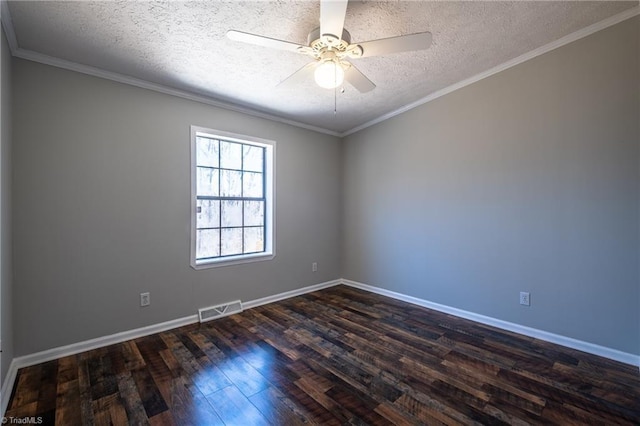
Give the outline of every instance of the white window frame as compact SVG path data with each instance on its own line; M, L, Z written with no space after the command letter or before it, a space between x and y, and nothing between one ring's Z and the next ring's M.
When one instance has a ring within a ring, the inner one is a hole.
M191 160L191 231L190 264L195 270L269 260L275 258L275 172L276 168L275 157L276 142L271 140L243 135L197 126L191 126L190 132ZM265 219L265 252L246 254L198 260L196 257L197 219L197 153L196 140L197 136L204 136L216 139L258 146L265 148L265 207L264 211Z

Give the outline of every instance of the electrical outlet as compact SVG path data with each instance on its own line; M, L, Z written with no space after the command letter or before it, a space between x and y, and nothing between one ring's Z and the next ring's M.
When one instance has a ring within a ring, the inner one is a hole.
M140 293L140 306L146 306L150 305L150 292Z
M317 262L313 262L312 265L312 272L317 272L318 268L318 266Z
M530 293L528 292L520 292L520 303L521 305L530 306Z

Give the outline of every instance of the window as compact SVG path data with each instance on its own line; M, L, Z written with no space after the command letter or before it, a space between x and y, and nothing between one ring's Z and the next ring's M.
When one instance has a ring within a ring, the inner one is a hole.
M270 259L274 257L274 160L275 142L192 126L191 130L192 186L191 203L191 265L196 269Z

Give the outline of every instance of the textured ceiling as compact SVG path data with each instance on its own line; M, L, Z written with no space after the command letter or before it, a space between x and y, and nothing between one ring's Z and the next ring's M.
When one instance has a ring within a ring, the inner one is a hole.
M597 2L507 2L401 1L385 2L351 1L348 5L344 27L351 33L352 43L425 31L433 33L433 44L429 50L353 60L354 64L378 86L373 91L362 94L346 83L342 93L320 88L310 80L290 87L276 85L308 62L308 57L292 52L272 50L226 39L225 32L232 29L305 44L308 32L318 26L320 6L318 1L179 1L151 2L119 1L15 1L8 4L19 50L40 54L129 76L248 108L337 133L342 133L417 101L433 93L499 65L585 27L637 6L638 2L601 1Z

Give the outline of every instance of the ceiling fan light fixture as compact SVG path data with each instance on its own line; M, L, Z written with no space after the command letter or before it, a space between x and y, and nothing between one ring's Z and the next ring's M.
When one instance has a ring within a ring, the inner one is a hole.
M314 78L316 82L321 88L332 89L342 85L344 78L344 70L340 63L334 60L328 60L319 64L314 71Z
M301 45L296 43L230 29L227 33L227 37L234 40L265 47L299 53L312 57L314 61L307 64L278 84L289 83L307 79L313 72L315 81L321 88L334 89L342 85L345 80L360 93L367 93L377 86L365 76L350 60L359 58L376 56L395 53L425 50L429 47L432 41L432 35L428 32L417 33L361 42L352 44L350 34L344 27L348 0L320 0L320 26L311 31L307 38L307 45Z

